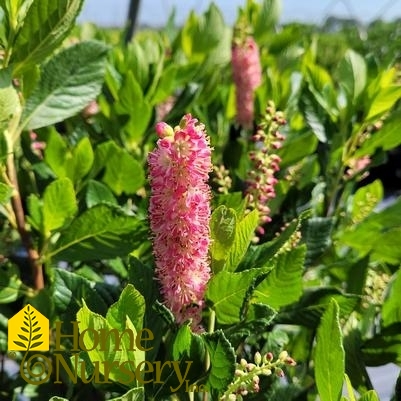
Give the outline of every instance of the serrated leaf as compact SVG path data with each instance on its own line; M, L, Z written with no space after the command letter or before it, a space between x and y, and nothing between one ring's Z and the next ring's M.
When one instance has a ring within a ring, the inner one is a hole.
M287 252L279 254L273 261L272 271L256 288L253 295L253 299L257 302L263 303L275 308L279 308L297 301L300 297L302 293L302 277L304 269L304 263L306 251L305 246L300 246Z
M14 46L14 51L12 55L11 62L16 63L15 72L19 74L26 69L45 60L62 42L65 39L72 28L83 4L84 0L41 0L39 1L33 1L28 10Z
M86 195L85 199L88 209L100 203L108 203L116 205L117 201L112 193L108 187L102 183L98 181L93 180L89 180L88 183Z
M358 224L352 226L339 235L339 241L343 244L350 246L360 253L361 257L370 253L373 259L379 260L397 265L401 260L401 249L399 246L399 240L401 232L401 198L398 198L394 204L379 212L374 212Z
M334 222L334 218L322 217L312 217L305 222L302 228L302 237L305 242L307 247L306 258L306 265L310 265L314 260L324 253L331 243L331 235Z
M147 231L144 223L134 216L130 216L126 214L120 209L110 205L100 204L89 209L73 220L50 250L47 256L59 260L74 261L78 260L83 261L105 259L111 259L118 256L124 256L133 250L142 243Z
M93 333L100 330L105 330L105 332L111 332L113 328L104 317L93 312L89 309L83 300L83 305L77 314L77 320L81 334L84 330L88 330L83 339L88 354L93 364L96 360L99 364L99 369L102 374L105 374L105 365L113 366L113 361L130 361L131 363L127 365L127 370L134 374L136 362L132 353L129 354L125 341L116 342L115 336L111 334L104 337L103 344L98 343L98 337L95 337ZM126 374L118 369L108 369L108 376L111 380L127 382L128 373ZM135 384L137 379L133 379L130 385ZM137 333L133 327L135 338ZM96 346L93 344L99 344Z
M210 249L211 257L211 264L213 272L216 273L223 268L228 252L234 241L235 236L237 216L234 210L223 205L221 205L212 212L210 225L211 229L211 235L212 241Z
M342 390L345 367L344 369L345 359L344 350L342 344L342 335L339 322L339 308L336 300L332 300L322 317L321 322L318 328L317 333L315 356L315 371L316 383L321 401L336 401L340 400Z
M74 115L81 110L100 93L104 75L108 47L100 42L90 41L79 43L64 50L54 56L42 69L40 81L27 100L23 113L21 127L27 129L35 129L57 123Z
M67 158L66 171L67 176L71 179L73 183L76 183L87 175L91 169L92 165L94 161L94 155L89 137L83 137L72 150L72 160Z
M117 302L110 306L106 316L106 319L111 326L118 329L119 331L123 331L126 327L126 316L128 316L138 332L143 328L143 320L145 312L145 299L140 293L132 284L128 284L123 290Z
M259 219L259 212L256 210L254 210L249 213L245 215L242 219L237 222L235 229L235 237L232 245L229 251L227 260L224 267L228 271L234 271L238 266L242 260L249 246L254 235L255 230L258 225Z
M222 331L219 330L211 334L207 334L203 336L204 341L210 357L210 370L206 382L206 387L212 392L218 392L219 393L226 389L233 379L235 370L235 355L234 350Z
M66 221L74 216L78 209L75 193L72 182L67 178L62 178L54 181L46 187L43 196L43 229L46 236L50 235L50 232L63 226Z
M269 273L270 268L265 268L261 269L254 269L243 271L238 273L225 271L222 271L212 277L209 282L205 297L211 304L212 309L216 312L216 317L219 324L229 324L238 323L241 319L241 312L244 302L253 290L253 287L259 278Z
M53 293L52 293L57 313L65 317L63 320L66 322L75 320L76 313L82 305L82 299L85 299L90 308L100 314L106 314L108 306L93 286L90 281L74 273L59 269L54 269Z

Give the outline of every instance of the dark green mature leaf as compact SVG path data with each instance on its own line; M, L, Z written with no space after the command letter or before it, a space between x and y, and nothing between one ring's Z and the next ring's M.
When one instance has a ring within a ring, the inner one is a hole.
M381 366L390 363L401 364L401 349L400 345L401 341L401 324L398 323L382 329L381 332L377 334L372 338L364 342L362 349L365 364L368 366Z
M275 308L279 308L297 301L300 297L302 293L302 277L304 269L304 263L306 251L305 246L300 246L287 252L279 254L273 261L273 270L256 288L253 295L253 299L257 302L263 303Z
M401 294L401 274L399 270L394 276L391 281L386 292L387 293L386 298L383 304L382 309L382 323L385 328L393 324L397 323L401 323L401 300L399 294Z
M212 277L208 284L208 288L206 292L206 299L211 301L213 310L216 312L216 317L219 324L229 324L238 323L241 319L241 312L245 301L252 291L255 284L260 277L268 274L271 268L265 268L263 269L254 269L243 271L238 273L222 271Z
M334 222L333 218L317 217L313 217L309 219L304 223L302 236L305 242L307 247L306 258L306 264L310 265L314 259L321 255L331 244L331 234Z
M218 393L224 391L233 379L235 370L235 355L234 350L222 331L219 330L211 334L207 334L203 336L210 358L210 363L211 367L206 382L206 386L210 392L216 392Z
M319 321L327 306L332 298L336 300L340 307L341 318L346 317L353 311L360 302L360 297L352 294L344 294L338 289L331 287L324 288L314 288L305 290L302 296L297 303L287 307L280 311L280 312L276 319L277 323L290 324L297 324L315 329L318 325Z
M143 238L146 237L147 230L143 222L139 221L137 217L126 215L122 210L110 205L100 204L89 209L72 221L57 241L51 248L47 256L58 260L73 261L83 261L105 259L110 259L119 256L125 256L143 242Z
M345 367L344 369L345 359L344 350L342 344L342 335L339 322L339 306L335 300L331 300L330 304L322 317L317 333L315 356L315 371L316 383L321 401L338 401L341 396Z
M35 129L56 123L74 115L82 109L99 94L103 81L108 47L100 42L91 41L79 43L64 50L57 54L43 67L38 85L27 100L23 113L21 127L29 129Z
M72 332L67 330L69 329L69 322L76 320L76 314L82 305L82 299L85 299L90 308L100 314L106 314L108 306L104 300L96 290L90 281L85 278L74 273L59 269L54 269L53 272L54 276L52 286L52 294L57 315L60 316L63 322L62 331L65 332Z
M38 1L34 1L29 8L24 20L22 27L17 37L12 56L11 62L17 64L15 68L15 73L20 73L24 70L36 64L43 62L62 42L65 39L72 28L83 4L84 0L42 0Z
M63 226L65 222L75 214L78 209L72 182L67 178L62 178L54 181L46 187L43 196L43 228L45 235L49 235L50 232Z
M360 252L361 256L371 253L373 259L377 259L386 262L395 264L401 262L401 249L399 245L399 240L401 232L401 197L394 204L379 212L373 213L368 217L358 224L351 227L342 233L339 238L340 242L349 246Z

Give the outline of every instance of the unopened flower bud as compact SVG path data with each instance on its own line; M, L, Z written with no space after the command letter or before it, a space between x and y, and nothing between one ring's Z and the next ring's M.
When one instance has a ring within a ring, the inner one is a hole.
M254 361L256 365L260 365L262 361L262 357L260 353L261 352L256 352L254 356Z

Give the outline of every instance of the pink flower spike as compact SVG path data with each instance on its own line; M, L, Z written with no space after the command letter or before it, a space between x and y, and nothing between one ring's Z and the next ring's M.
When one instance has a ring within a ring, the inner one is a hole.
M160 284L161 293L167 306L170 308L179 324L192 318L192 329L199 332L204 304L203 299L210 273L208 254L210 239L209 223L211 214L210 203L211 192L207 183L212 169L210 144L203 125L187 113L175 129L165 123L158 123L155 128L160 138L157 142L157 147L148 157L151 192L149 207L149 213L156 267L156 276Z

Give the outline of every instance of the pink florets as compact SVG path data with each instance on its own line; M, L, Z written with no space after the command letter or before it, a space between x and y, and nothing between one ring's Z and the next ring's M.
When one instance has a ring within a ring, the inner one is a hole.
M258 46L252 37L248 36L244 42L234 42L232 49L232 61L233 77L236 88L236 98L237 122L245 128L251 128L254 117L254 90L261 84L262 78L262 72L259 54L259 50Z
M195 330L200 326L203 298L210 275L208 252L210 241L209 221L211 212L210 207L211 192L208 185L209 173L212 169L210 144L203 124L198 124L198 120L187 114L182 119L180 125L174 128L165 123L158 123L155 130L159 136L157 147L148 157L151 192L149 211L156 267L156 273L166 305L170 308L179 324L192 318L192 326Z

